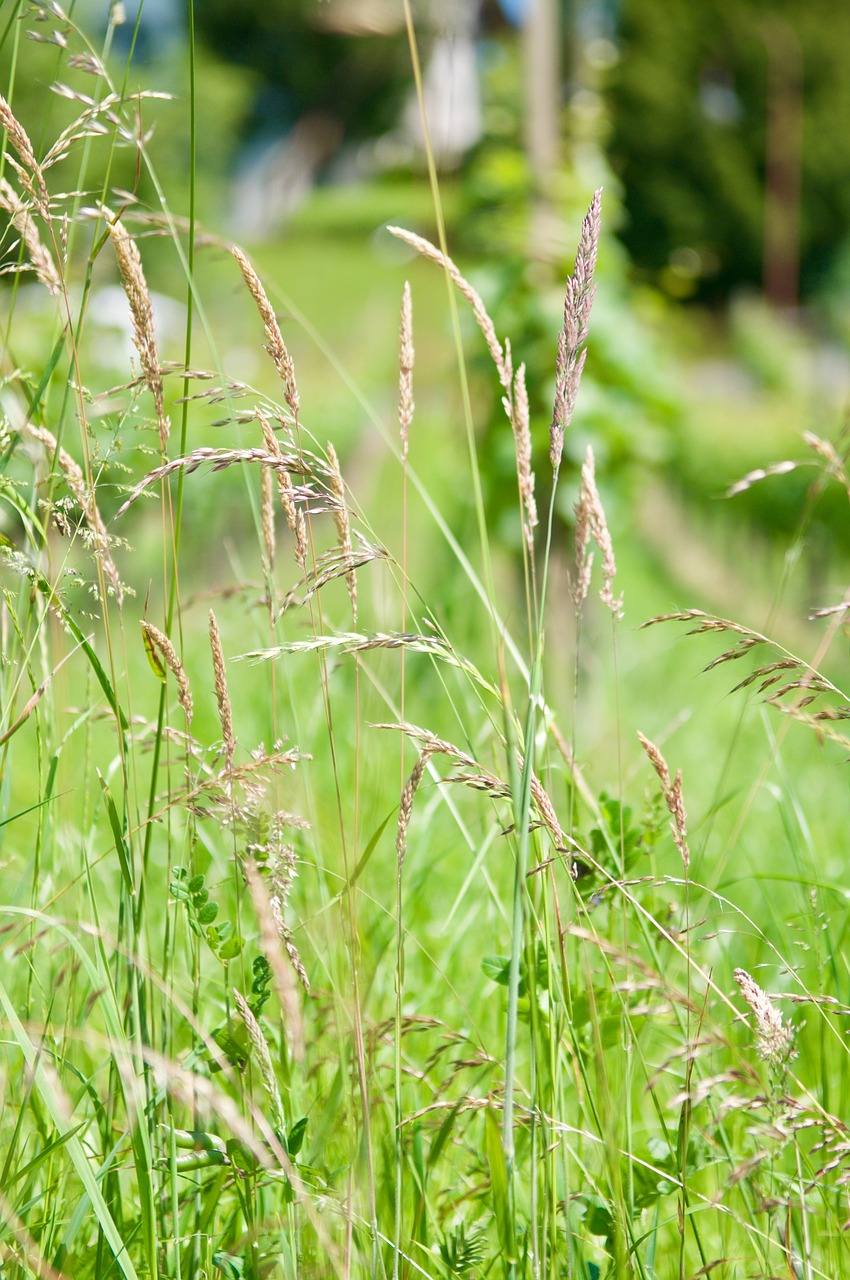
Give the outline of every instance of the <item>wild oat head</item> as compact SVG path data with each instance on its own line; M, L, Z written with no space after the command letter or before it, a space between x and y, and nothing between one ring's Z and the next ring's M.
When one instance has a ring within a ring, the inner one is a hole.
M586 356L585 344L588 336L590 314L595 295L594 274L596 264L601 215L601 188L595 192L583 224L573 272L566 283L563 328L559 336L556 369L556 387L552 421L550 429L550 456L554 470L559 470L563 449L565 433L571 422Z

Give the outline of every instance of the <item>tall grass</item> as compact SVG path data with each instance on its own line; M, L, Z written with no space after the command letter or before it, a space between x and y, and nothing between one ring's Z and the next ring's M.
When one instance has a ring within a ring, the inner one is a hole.
M415 470L430 444L416 435L415 290L403 289L398 426L386 430L401 512L395 545L384 544L350 489L334 445L314 439L283 325L248 254L234 247L228 269L253 306L249 341L266 346L277 394L257 391L217 364L215 337L205 315L193 196L187 222L112 188L122 146L161 191L133 97L107 75L113 26L96 56L65 14L50 8L59 85L93 73L94 91L58 89L73 118L47 122L37 145L15 109L23 22L5 28L13 74L0 108L5 134L3 415L2 794L0 1252L4 1277L572 1276L841 1275L848 1267L846 899L840 870L827 865L782 744L788 728L847 746L845 694L819 670L846 616L847 600L833 610L812 663L738 623L682 607L667 616L720 643L709 665L736 667L786 718L767 722L768 752L724 825L725 797L696 786L704 811L695 820L673 747L622 725L611 728L607 790L598 791L580 760L584 650L604 651L617 694L625 592L590 450L584 460L575 512L575 554L567 591L559 509L564 451L591 334L601 195L589 200L553 357L555 403L547 450L529 421L525 367L495 330L480 296L441 246L398 232L446 278L453 305L469 306L492 358L516 452L522 590L495 570L477 471L474 400L465 401L478 544L463 546ZM476 620L468 653L416 585L424 549L408 536L414 503L430 522L424 556L445 545ZM161 350L144 261L155 250L183 274L188 300L182 359ZM135 355L112 387L98 366L97 290L120 280ZM192 561L215 533L248 511L257 536L241 540L230 585L217 590ZM788 866L767 854L750 882L717 876L782 827ZM574 655L572 707L550 702L549 680ZM828 472L849 488L842 454L818 439L814 447ZM548 508L538 514L534 465L547 467Z

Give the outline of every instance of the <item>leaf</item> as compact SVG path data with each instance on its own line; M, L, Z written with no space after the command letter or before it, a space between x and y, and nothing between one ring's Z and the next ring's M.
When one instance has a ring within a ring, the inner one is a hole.
M238 1069L243 1070L251 1055L252 1046L246 1030L242 1023L236 1024L232 1021L212 1031L212 1039L222 1051L230 1064ZM212 1063L212 1070L221 1070L221 1063Z
M235 958L240 954L244 944L243 939L237 934L235 934L222 944L218 951L219 958L223 961L229 961Z
M145 651L150 665L156 677L164 684L166 681L166 669L158 653L151 637L147 630L143 626L142 634Z
M305 1137L308 1124L308 1117L302 1117L292 1126L287 1137L287 1146L288 1154L292 1157L296 1157L300 1151Z
M104 800L123 877L130 896L135 896L135 889L130 850L125 840L124 831L108 786L99 769L96 769L97 775L103 792Z
M198 923L202 926L206 926L212 923L215 919L218 913L219 908L217 903L212 902L208 902L202 906L198 912Z
M232 1164L243 1172L252 1173L258 1169L259 1165L256 1157L250 1147L245 1143L235 1138L231 1138L226 1143L226 1150Z
M219 1250L213 1253L212 1258L213 1265L224 1274L227 1280L243 1280L245 1272L243 1260Z
M65 1145L72 1164L90 1200L100 1227L118 1265L127 1280L139 1280L132 1261L104 1198L88 1155L77 1136L70 1134ZM0 981L0 1003L4 1008L10 1030L17 1042L29 1069L35 1073L36 1088L58 1132L62 1133L66 1124L64 1099L60 1100L41 1061L40 1054L26 1032L4 987Z
M481 965L483 971L487 977L500 985L507 986L509 981L510 958L506 956L491 955L483 958Z

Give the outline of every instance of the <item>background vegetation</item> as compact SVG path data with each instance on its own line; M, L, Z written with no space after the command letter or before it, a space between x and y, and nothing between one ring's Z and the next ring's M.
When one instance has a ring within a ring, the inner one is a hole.
M846 829L846 383L839 243L830 229L799 241L809 313L778 312L736 287L759 278L757 126L725 153L707 123L700 145L730 168L728 186L695 176L686 193L703 227L682 217L684 160L671 141L647 159L627 138L670 69L663 103L694 102L709 43L730 59L737 12L682 41L645 67L656 6L625 4L620 29L571 27L562 160L544 183L525 152L522 52L502 16L485 11L484 135L459 169L440 174L411 155L341 181L343 153L274 236L233 252L234 154L259 113L261 66L239 53L248 35L199 6L195 39L178 23L77 21L56 6L1 5L3 86L2 611L0 1002L0 1270L11 1277L544 1276L842 1275L847 1266ZM758 119L754 40L735 44L733 94ZM405 15L384 39L381 75L401 76ZM811 10L796 34L814 68L828 43ZM802 154L826 189L840 191L838 143L821 169L807 141ZM292 32L326 66L320 36L289 11ZM804 227L818 225L818 184L804 177ZM338 44L375 92L367 49ZM643 178L668 186L643 225ZM738 222L720 207L738 190L753 196ZM384 130L385 120L358 115L345 137ZM683 304L684 295L728 299L723 312Z

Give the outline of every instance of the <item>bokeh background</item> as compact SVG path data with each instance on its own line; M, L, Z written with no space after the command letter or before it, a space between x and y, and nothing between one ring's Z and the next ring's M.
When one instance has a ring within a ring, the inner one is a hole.
M821 0L464 0L417 0L413 5L431 150L450 251L473 282L528 373L538 493L545 502L556 338L581 218L596 186L604 187L604 224L589 356L560 486L555 566L564 600L579 463L592 443L626 593L627 636L652 614L697 605L766 629L805 654L815 645L806 613L842 597L847 574L850 531L843 488L824 484L804 432L840 441L850 376L850 9ZM401 518L395 433L398 311L404 279L413 287L416 415L410 461L464 547L476 544L460 388L445 282L433 265L416 259L385 230L396 223L437 239L435 197L402 0L198 0L194 7L199 302L205 307L193 358L276 394L251 305L226 249L234 238L246 247L265 279L296 361L305 423L320 442L333 438L353 492L384 545L397 545ZM125 3L110 50L121 85L171 96L139 101L137 128L146 138L151 168L138 164L134 146L109 157L108 184L137 216L164 359L182 358L187 290L171 239L142 218L189 215L190 49L188 8L171 0ZM501 410L498 384L471 317L463 315L478 451L499 572L521 611L521 551L513 445ZM681 672L672 707L724 692L693 693L699 663L672 638L654 640L649 677L647 641L622 642L622 687L594 674L591 618L586 743L607 750L613 689L632 689L634 722L658 721L658 697ZM253 521L237 476L222 476L216 507L188 490L187 569L200 590L226 589ZM15 103L35 138L49 136L67 104L46 92L60 70L79 91L88 85L84 65L66 66L46 10L42 39L16 44ZM426 510L410 511L414 579L461 645L470 629L468 586ZM104 386L122 381L131 349L124 298L107 263L96 277L89 322L100 326ZM98 0L80 0L73 16L98 49L116 10ZM742 475L787 459L802 465L725 496ZM222 443L212 410L192 424L191 446ZM87 177L96 192L106 162L94 148ZM144 551L146 525L134 516L130 539ZM21 329L16 357L26 364L29 334ZM569 654L564 660L564 697L573 686Z

